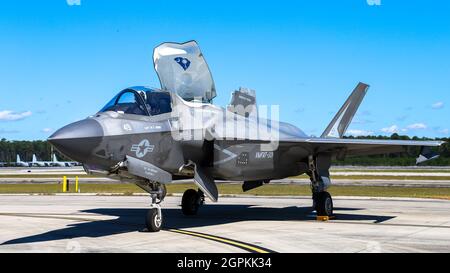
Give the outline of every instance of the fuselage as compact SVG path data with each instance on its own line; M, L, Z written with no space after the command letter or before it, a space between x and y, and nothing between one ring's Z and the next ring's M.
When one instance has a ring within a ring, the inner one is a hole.
M266 119L244 117L209 103L197 102L186 102L175 94L146 89L148 99L153 93L157 97L170 98L172 107L163 111L156 111L154 103L149 115L136 113L138 108L129 113L119 107L120 97L115 101L116 105L105 109L86 119L69 125L56 132L49 140L58 150L74 160L83 163L87 169L110 171L128 156L140 159L155 165L177 177L185 177L191 174L182 168L191 160L206 167L216 179L245 181L281 178L298 174L306 171L306 165L301 161L309 152L278 145L277 140L285 140L308 137L299 129L289 123L276 122ZM130 89L137 94L139 90ZM243 140L237 142L227 140ZM166 93L165 97L160 93Z
M31 167L31 163L23 162L16 162L15 165L19 167Z

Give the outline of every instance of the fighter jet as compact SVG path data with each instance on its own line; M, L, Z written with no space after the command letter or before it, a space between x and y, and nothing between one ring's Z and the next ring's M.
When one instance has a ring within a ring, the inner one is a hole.
M85 119L68 125L54 133L48 140L55 148L68 157L82 163L87 173L106 176L135 184L149 193L151 198L151 206L145 221L148 230L154 232L159 231L163 225L163 216L160 204L166 195L166 185L180 179L192 179L199 190L188 189L182 196L182 212L186 215L195 215L207 196L213 203L218 201L219 193L215 181L243 181L243 192L265 185L275 179L307 174L311 181L313 208L320 216L331 216L333 212L333 200L327 190L331 184L329 168L333 159L344 159L345 157L403 152L410 146L422 146L422 152L418 159L418 163L437 157L430 149L443 143L436 141L413 141L348 139L343 137L369 87L366 83L359 83L320 137L311 137L295 126L287 123L277 121L276 113L268 118L257 105L254 91L242 88L233 93L230 105L224 108L214 105L213 100L216 96L215 84L208 66L196 42L192 41L185 43L164 43L155 48L153 58L154 66L161 84L161 88L131 87L121 91L96 114Z

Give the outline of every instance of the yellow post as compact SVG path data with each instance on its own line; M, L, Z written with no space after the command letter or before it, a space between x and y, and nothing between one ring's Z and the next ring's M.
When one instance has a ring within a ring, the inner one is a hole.
M79 191L79 178L77 175L75 178L75 192L78 193Z
M65 176L63 176L63 181L62 190L64 194L67 190L67 177Z

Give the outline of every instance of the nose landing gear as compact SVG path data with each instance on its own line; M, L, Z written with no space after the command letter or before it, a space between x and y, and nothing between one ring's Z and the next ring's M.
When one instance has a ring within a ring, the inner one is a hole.
M158 183L151 183L150 186L152 190L150 194L152 202L150 210L147 213L145 220L147 231L152 232L156 232L160 231L163 225L163 219L162 210L160 204L164 199L166 191L164 186Z
M151 232L157 232L161 230L162 225L163 221L161 209L160 205L152 205L153 209L152 207L147 213L146 220L146 226L148 231Z

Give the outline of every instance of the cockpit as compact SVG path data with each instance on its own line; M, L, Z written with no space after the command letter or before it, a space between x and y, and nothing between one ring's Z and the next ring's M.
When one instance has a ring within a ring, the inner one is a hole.
M144 87L132 87L122 91L118 94L100 110L100 112L113 111L126 114L154 116L172 112L171 101L171 97L169 93Z

